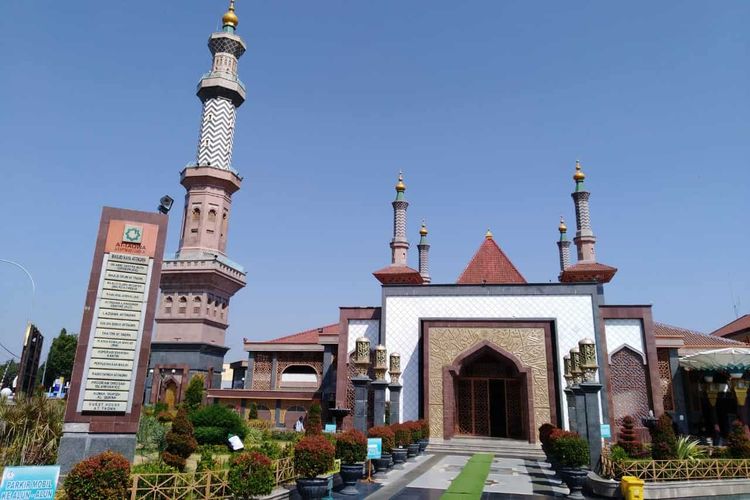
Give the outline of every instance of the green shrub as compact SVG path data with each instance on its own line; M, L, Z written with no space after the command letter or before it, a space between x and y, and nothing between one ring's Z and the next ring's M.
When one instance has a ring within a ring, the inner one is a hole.
M677 439L676 448L676 458L682 460L696 460L706 458L706 454L699 446L700 442L696 439L692 439L688 436L681 436Z
M416 421L419 423L421 432L421 438L424 439L429 439L430 437L430 426L428 421L423 419Z
M215 470L216 468L216 462L211 451L209 450L203 450L201 453L200 459L196 467L196 472L201 472Z
M408 421L403 424L410 433L410 443L417 443L422 438L421 429L421 424L417 421Z
M165 463L176 468L181 471L185 471L185 466L186 460L197 447L197 443L193 435L193 426L188 418L186 409L183 406L178 412L175 418L170 431L166 436L166 447L161 456Z
M257 405L255 402L251 402L250 407L249 405L248 417L250 420L254 420L258 419L258 412Z
M360 462L364 462L367 456L367 439L363 433L355 429L350 429L336 436L336 441L335 448L336 458L341 459L342 464L354 464Z
M394 446L394 433L392 429L388 426L382 426L378 427L369 428L368 435L371 438L381 438L382 442L382 453L389 454L391 453Z
M732 425L727 441L728 447L728 455L732 458L750 458L750 434L748 430L748 427L738 420L735 420Z
M549 452L549 438L551 433L557 428L553 425L549 423L544 423L539 428L539 440L542 447L543 451L548 454Z
M231 490L237 498L248 498L267 495L271 493L275 485L275 477L271 460L263 454L256 452L246 452L232 457L228 477L228 483Z
M651 447L653 460L668 460L676 458L677 454L677 440L672 425L672 420L667 414L663 414L657 421L654 427L650 429L652 443Z
M255 418L256 419L251 419L247 421L247 427L252 428L263 430L270 430L273 426L273 422L270 420L259 419Z
M636 420L631 416L625 416L623 420L621 429L619 433L617 444L632 458L642 458L645 454L645 449L643 445L639 440L635 430Z
M169 410L168 406L166 403L162 402L157 402L153 407L153 412L156 416L157 415L162 412L167 411Z
M277 429L269 431L268 438L272 440L289 441L295 441L299 439L301 433L291 430L286 430Z
M166 430L165 426L161 423L153 416L143 414L140 419L138 430L136 436L137 440L137 444L141 446L144 451L155 450L160 452L164 449L165 443Z
M184 403L190 412L200 407L203 402L205 382L203 375L197 374L191 378L185 393Z
M628 453L627 453L625 449L618 445L615 445L610 448L610 457L613 461L618 462L629 459L630 457Z
M173 421L174 417L171 412L167 411L168 410L164 410L157 413L157 420L160 422L164 423Z
M110 451L105 452L88 458L76 464L64 480L64 488L68 500L100 500L123 499L129 497L128 490L129 484L130 464L124 456Z
M403 424L392 424L391 427L394 434L394 438L395 446L401 448L407 447L411 442L411 433L409 429Z
M132 466L130 470L131 474L165 474L169 473L172 474L179 471L173 467L168 465L161 460L153 460Z
M550 434L550 451L552 456L558 464L564 467L576 468L587 466L590 460L588 443L576 433L557 429Z
M305 434L309 436L312 435L322 434L321 409L319 404L315 403L311 405L311 406L308 412L307 417L305 424Z
M295 471L303 478L312 478L332 470L335 453L335 448L323 435L313 435L307 436L299 441L294 448L294 463Z
M245 447L249 448L263 441L270 439L270 436L265 432L259 429L252 427L248 427L246 430L246 435L243 441Z
M226 443L229 434L235 434L243 440L247 433L247 429L240 415L231 408L220 405L209 405L197 409L190 414L190 420L196 430L196 438L200 444L219 444ZM201 431L200 428L210 428L210 430ZM221 429L220 433L217 429Z
M256 451L264 455L273 460L276 460L282 457L283 449L284 449L279 443L272 441L264 441L258 446L253 447L253 451Z

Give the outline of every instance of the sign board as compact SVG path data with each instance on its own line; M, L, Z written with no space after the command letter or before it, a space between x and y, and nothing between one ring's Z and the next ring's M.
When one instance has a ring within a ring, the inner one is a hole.
M23 466L19 467L7 467L3 470L2 481L0 484L0 499L26 499L30 500L47 499L53 500L55 496L55 492L60 472L60 466Z
M105 207L102 212L74 366L65 419L65 423L90 423L90 432L111 432L116 427L119 433L136 433L150 350L151 334L158 291L167 225L167 215Z
M367 445L367 460L376 459L380 459L382 455L382 438L368 438Z
M336 431L336 425L334 424L326 424L324 428L323 432L328 433L335 433Z
M611 437L611 429L609 424L601 424L601 435L602 439L610 439Z

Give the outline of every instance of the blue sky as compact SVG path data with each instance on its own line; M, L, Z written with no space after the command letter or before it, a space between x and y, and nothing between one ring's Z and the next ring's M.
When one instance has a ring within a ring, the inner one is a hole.
M234 198L228 256L247 267L249 285L231 301L228 361L242 357L241 337L261 340L337 321L339 305L378 305L381 290L370 273L388 263L393 187L399 168L406 172L411 264L415 266L419 219L429 222L433 282L454 282L490 227L499 243L529 282L557 280L556 226L561 213L573 226L572 173L577 157L586 171L599 260L620 269L605 291L607 303L653 303L655 319L709 332L734 318L733 303L750 313L748 202L750 143L749 2L706 2L356 1L291 1L253 2L238 0L239 30L249 47L239 66L249 98L239 111L233 163L245 180ZM0 139L4 224L0 258L18 260L32 272L38 284L34 319L50 340L61 327L78 332L101 206L105 205L152 210L163 193L182 200L179 171L194 158L201 110L194 86L211 64L206 42L226 7L224 1L29 2L5 0L0 5ZM30 287L21 271L0 263L0 341L18 354L29 307ZM180 209L170 213L169 252L177 249Z

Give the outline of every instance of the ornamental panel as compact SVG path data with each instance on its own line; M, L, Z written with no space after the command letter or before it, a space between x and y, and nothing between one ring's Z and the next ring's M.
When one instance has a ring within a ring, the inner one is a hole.
M629 348L625 347L611 356L610 372L615 423L621 427L623 418L629 415L634 417L637 422L648 415L649 407L648 388L646 368L640 355Z
M664 410L666 411L670 411L674 410L673 387L672 375L668 349L657 349L658 368L660 379L660 385L662 390Z
M272 357L269 353L255 353L253 368L252 389L266 391L271 390Z

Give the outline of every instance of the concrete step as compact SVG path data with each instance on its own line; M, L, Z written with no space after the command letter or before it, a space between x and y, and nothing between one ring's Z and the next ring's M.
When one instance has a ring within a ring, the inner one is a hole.
M430 438L429 452L434 453L466 454L483 453L492 453L499 457L518 458L524 458L545 461L545 456L539 445L529 443L524 441L505 439L473 437L460 437L447 440L435 438Z

